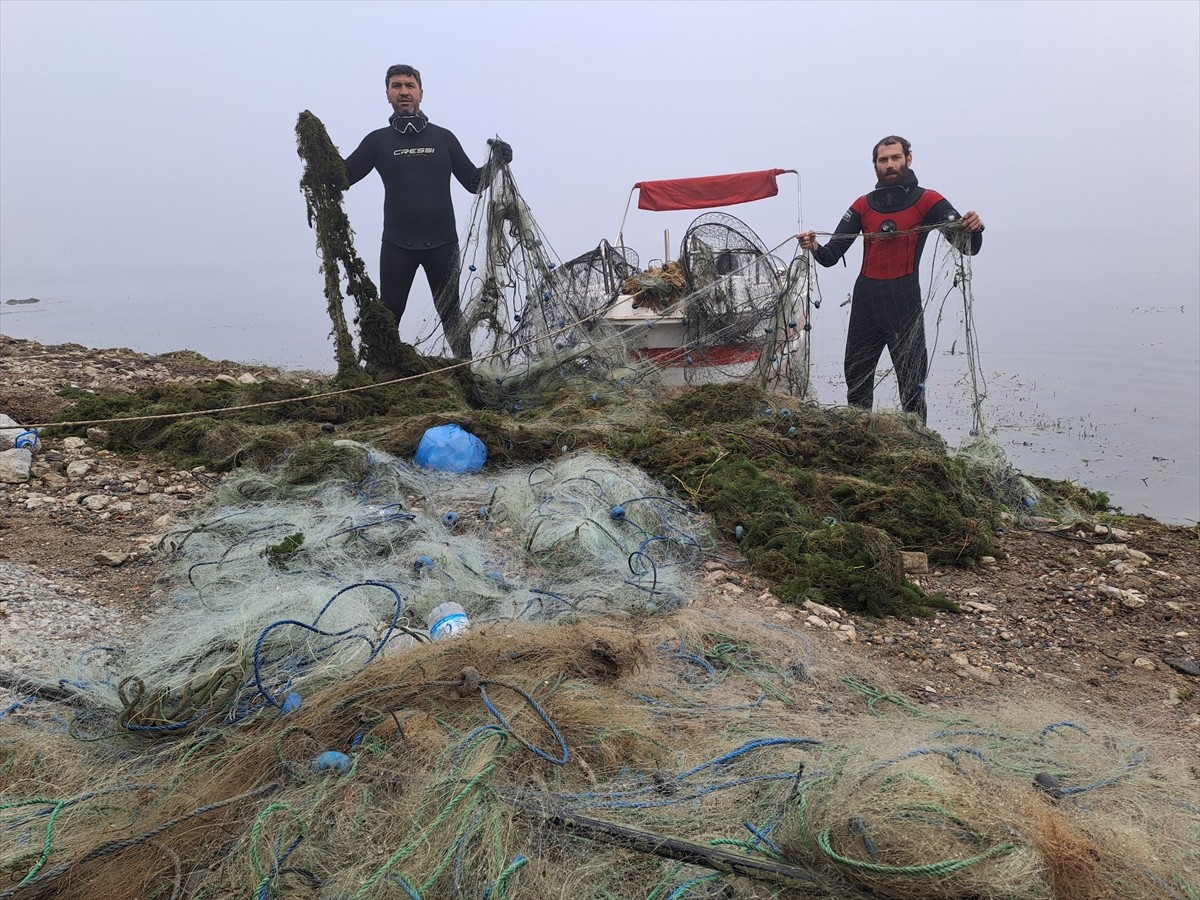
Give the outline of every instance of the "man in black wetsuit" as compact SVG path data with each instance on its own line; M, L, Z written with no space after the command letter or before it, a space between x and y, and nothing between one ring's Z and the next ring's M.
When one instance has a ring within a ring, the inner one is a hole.
M423 91L420 73L410 65L392 65L386 72L387 99L393 110L388 126L369 133L345 161L350 185L357 183L375 168L385 186L384 225L380 259L380 298L400 322L418 266L424 269L447 342L456 357L471 358L470 338L463 324L458 293L460 262L455 218L450 193L451 174L469 191L476 194L487 185L491 160L512 161L512 149L503 141L493 140L488 164L481 168L474 166L451 131L431 123L420 109Z
M960 217L948 201L937 192L921 188L911 168L911 145L906 139L893 135L883 138L873 149L872 157L877 179L876 189L852 203L827 245L820 245L813 230L797 235L803 249L811 250L816 261L827 268L841 260L860 232L864 235L863 263L854 290L844 363L849 406L872 409L875 371L884 347L888 348L896 374L902 408L926 421L925 382L928 366L918 265L930 228L941 226L971 256L980 252L984 224L973 210Z

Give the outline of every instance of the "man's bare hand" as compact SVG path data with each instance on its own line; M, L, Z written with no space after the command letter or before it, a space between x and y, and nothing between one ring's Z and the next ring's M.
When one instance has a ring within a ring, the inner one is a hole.
M969 211L961 218L961 225L964 230L968 232L977 232L982 231L984 227L983 223L978 214L974 211Z
M796 235L801 247L806 250L815 250L819 245L817 239L816 231L807 231Z

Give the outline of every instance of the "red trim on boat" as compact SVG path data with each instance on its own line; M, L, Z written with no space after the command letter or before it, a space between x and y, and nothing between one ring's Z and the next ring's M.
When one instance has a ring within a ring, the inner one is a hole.
M688 358L691 357L691 367L700 367L723 366L757 362L763 348L757 345L719 345L711 348L690 350L686 348L664 347L637 348L637 352L643 358L663 366L678 367L688 367Z

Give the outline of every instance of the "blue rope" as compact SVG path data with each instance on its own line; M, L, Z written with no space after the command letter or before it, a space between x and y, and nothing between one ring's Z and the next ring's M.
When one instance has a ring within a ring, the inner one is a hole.
M408 895L411 900L421 900L420 894L409 883L402 875L395 874L389 876L389 880L404 890Z
M781 746L821 746L822 742L814 739L802 738L762 738L750 741L730 751L675 776L669 784L678 785L694 775L709 769L725 767L741 757L760 750ZM625 791L574 793L560 794L559 798L565 801L601 799L612 801L622 798L636 797L663 790L664 784L654 783L641 788ZM698 793L681 798L648 804L652 806L670 805L683 799L691 799L718 790L758 781L797 780L800 775L795 772L753 776L729 782L715 787L700 788ZM612 804L584 804L592 806L607 806Z
M527 749L543 759L556 765L565 765L569 758L569 750L563 736L548 715L531 695L519 687L494 680L480 682L480 693L485 705L506 731ZM527 742L515 732L509 723L492 703L486 692L486 684L508 688L523 697L532 707L557 740L562 752L562 759L556 759L541 749Z
M354 626L339 632L327 632L305 623L294 620L280 620L267 626L260 635L256 643L253 655L254 680L260 694L273 706L279 709L283 709L283 704L274 698L262 681L262 663L261 656L263 645L271 631L277 628L287 626L294 626L324 637L343 637L358 638L370 644L369 640L363 636L353 634Z
M769 838L769 833L779 823L777 822L765 830L760 830L754 827L749 821L744 821L743 825L756 839L764 844L774 853L781 858L785 857L782 849Z
M679 649L674 655L679 659L693 663L704 670L708 675L713 686L719 683L720 678L714 667L704 657L684 651L682 641Z
M16 710L22 706L31 703L37 699L37 695L31 695L23 699L16 701L2 711L0 711L0 718L3 718Z
M1065 721L1046 725L1039 734L1037 742L1040 745L1044 745L1046 737L1059 729L1068 728L1077 730L1085 736L1090 737L1090 734L1083 727L1071 722Z
M372 522L354 524L338 530L328 535L324 540L328 541L345 534L357 533L383 525L399 521L416 521L416 515L409 513L394 513Z
M681 774L679 778L686 778L708 768L724 766L741 756L763 749L780 746L822 746L823 742L815 739L801 738L762 738L752 740L741 746Z
M962 771L956 757L960 754L974 757L983 762L986 767L991 768L991 763L983 753L973 748L967 747L951 747L949 748L917 748L897 757L883 761L870 768L863 776L864 780L893 765L904 760L926 755L938 755L946 758Z
M1059 789L1059 796L1069 796L1076 795L1100 788L1111 786L1117 783L1139 765L1146 760L1146 755L1137 753L1130 761L1123 770L1113 775L1086 785Z
M696 789L690 793L659 800L635 802L615 801L575 804L568 807L572 809L583 807L598 809L644 809L659 808L698 799L707 795L749 784L782 781L796 782L797 772L782 772L750 776ZM662 786L656 784L635 792L643 794L648 792L661 790Z
M194 564L188 569L187 576L189 582L193 588L200 590L200 586L196 584L193 578L193 574L196 569L206 566L220 565L228 560L229 555L236 549L256 537L267 532L285 529L289 530L299 528L295 523L276 523L251 530L227 547L218 559L204 561ZM248 556L235 559L249 559L254 557Z
M336 592L323 606L310 624L294 620L279 620L268 625L261 633L255 645L253 657L254 682L260 694L273 706L282 710L282 703L275 698L263 683L262 670L262 649L270 632L279 627L294 626L324 637L365 641L371 649L365 664L372 662L392 636L402 616L403 597L391 583L369 580L347 586ZM385 634L376 642L363 635L354 633L359 626L353 626L338 632L329 632L316 627L321 619L335 601L348 591L367 586L383 588L391 593L395 602L393 615ZM319 659L340 641L315 651L314 656Z
M576 611L576 603L566 598L559 594L545 590L533 588L529 588L529 592L540 597L549 597L561 603L570 611ZM535 602L539 603L545 611L545 604L536 598L526 605L525 611L529 610Z
M651 557L639 550L630 554L627 561L628 568L633 575L640 578L647 574L647 570L638 571L635 565L635 560L644 560L652 577L651 585L648 590L642 585L635 582L625 582L633 586L638 587L652 594L657 593L657 565Z
M262 883L257 900L267 900L271 886L277 881L281 870L287 859L303 840L303 835L299 835L293 842L289 848L280 855L276 854L269 873ZM282 839L282 834L276 842L276 851Z

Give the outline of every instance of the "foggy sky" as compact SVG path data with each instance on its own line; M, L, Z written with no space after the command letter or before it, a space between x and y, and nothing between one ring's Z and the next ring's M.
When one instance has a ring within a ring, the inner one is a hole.
M978 209L990 230L978 270L1036 263L1031 252L1089 272L1123 250L1133 271L1180 236L1195 250L1200 189L1196 150L1200 134L1200 5L1193 3L389 3L216 2L126 3L0 2L0 273L6 279L66 266L104 277L139 269L252 264L311 269L314 239L305 224L293 130L298 111L309 109L321 118L344 155L388 117L382 74L391 62L410 62L424 73L426 113L456 133L475 162L483 162L488 137L499 134L514 146L517 181L558 254L567 259L615 235L630 187L635 181L777 167L801 171L804 226L830 231L851 200L871 187L870 147L884 133L898 132L914 142L914 171L961 209ZM383 192L374 174L349 192L348 206L362 255L375 271ZM778 201L739 211L771 247L796 230L795 180L784 177ZM646 256L661 256L663 228L680 235L692 215L633 213L625 237ZM1195 253L1175 263L1195 288ZM455 185L456 210L464 220L471 198Z

